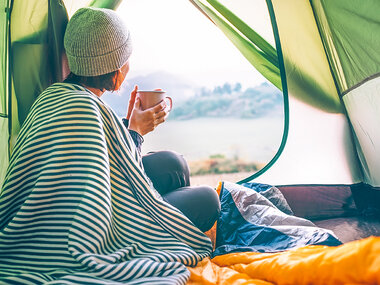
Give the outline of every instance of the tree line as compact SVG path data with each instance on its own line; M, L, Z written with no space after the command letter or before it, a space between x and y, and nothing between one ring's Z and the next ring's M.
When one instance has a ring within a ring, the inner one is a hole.
M252 87L244 89L240 83L233 84L225 83L223 85L217 86L212 89L202 88L197 91L195 95L180 104L176 104L170 114L169 119L174 120L183 120L204 117L232 117L246 119L262 117L268 115L278 115L282 113L282 106L283 102L282 93L272 85L264 83L256 87Z

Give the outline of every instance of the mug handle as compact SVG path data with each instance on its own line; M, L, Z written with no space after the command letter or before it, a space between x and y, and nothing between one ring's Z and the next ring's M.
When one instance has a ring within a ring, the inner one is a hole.
M168 112L170 112L172 108L172 98L167 96L166 98L165 96L165 101L166 99L170 102Z

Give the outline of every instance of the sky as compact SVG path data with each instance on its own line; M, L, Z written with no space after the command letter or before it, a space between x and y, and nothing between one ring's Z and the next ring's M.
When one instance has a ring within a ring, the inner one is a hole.
M265 80L240 53L218 28L213 24L187 0L124 0L117 10L131 31L134 48L130 61L130 71L129 78L161 70L182 76L195 84L208 87L213 87L228 82L233 83L240 82L245 87L258 85ZM237 14L270 42L273 43L273 37L266 5L264 0L224 0L223 3Z

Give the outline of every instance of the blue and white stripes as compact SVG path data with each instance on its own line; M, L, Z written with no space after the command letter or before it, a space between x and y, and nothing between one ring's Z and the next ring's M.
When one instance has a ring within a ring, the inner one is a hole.
M212 249L209 239L192 224L181 212L155 196L141 166L140 158L127 131L112 110L91 92L77 85L62 83L56 83L43 92L32 107L18 138L0 196L0 283L23 284L115 284L120 283L185 284L188 277L186 266L194 266L202 258L209 255Z

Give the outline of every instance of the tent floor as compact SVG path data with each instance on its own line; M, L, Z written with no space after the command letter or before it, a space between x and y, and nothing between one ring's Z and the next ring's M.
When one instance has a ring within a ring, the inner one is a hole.
M344 217L334 218L322 220L313 221L317 226L328 229L332 230L336 235L343 243L364 238L371 236L380 236L380 219L372 217L355 216L353 217Z
M295 216L302 217L313 221L317 226L328 229L333 231L342 242L347 242L365 238L371 236L380 236L380 189L375 188L363 183L356 183L358 184L346 185L285 185L277 187L282 193L293 211Z

